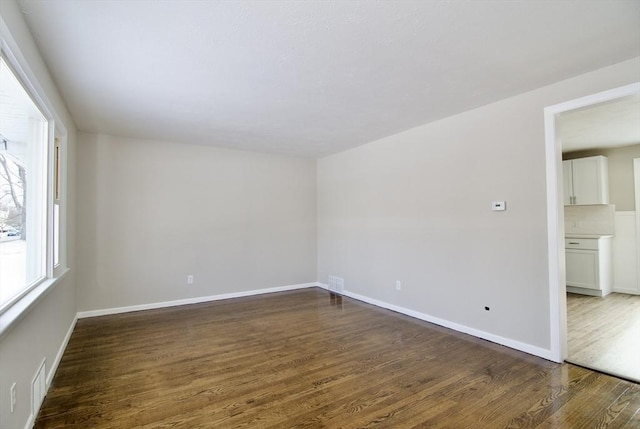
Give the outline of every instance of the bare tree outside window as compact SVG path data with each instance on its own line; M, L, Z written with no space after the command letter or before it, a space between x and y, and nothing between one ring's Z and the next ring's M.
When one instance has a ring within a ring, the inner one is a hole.
M49 207L47 203L47 186L50 174L48 169L49 145L49 123L36 103L8 65L4 57L0 56L0 314L34 287L46 276L47 250L48 243L47 224Z
M7 152L8 141L2 137L2 145L4 146L0 151L0 233L16 236L23 240L26 240L26 230L24 226L26 222L26 170L24 164Z

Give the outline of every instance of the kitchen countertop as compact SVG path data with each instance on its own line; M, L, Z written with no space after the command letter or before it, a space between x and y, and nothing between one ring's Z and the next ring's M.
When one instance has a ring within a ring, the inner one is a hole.
M564 237L568 239L575 238L595 239L604 238L609 238L613 237L613 235L601 234L592 234L572 233L567 233Z

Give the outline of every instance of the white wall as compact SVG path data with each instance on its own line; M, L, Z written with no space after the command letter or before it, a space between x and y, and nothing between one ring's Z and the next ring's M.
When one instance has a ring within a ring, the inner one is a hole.
M79 310L84 311L115 308L314 282L316 277L316 161L311 160L189 145L80 133L78 152L79 235L83 238L79 244ZM186 285L187 274L195 275L194 285Z
M23 428L29 416L29 384L43 357L51 368L78 309L86 311L310 282L333 274L345 277L347 290L540 348L549 347L549 331L543 107L638 80L640 69L638 58L408 131L318 161L317 174L315 161L159 142L143 141L82 133L78 147L78 181L75 176L76 150L74 125L44 65L14 0L1 0L0 14L69 131L69 190L68 263L72 271L25 318L0 340L0 428ZM7 395L13 381L18 382L18 407L11 415ZM501 214L488 211L491 200L506 199L509 209ZM78 247L76 253L76 182L78 186ZM185 285L185 274L195 274L195 285ZM395 292L393 281L402 279L403 291ZM80 300L76 307L76 268Z
M638 260L637 254L636 211L624 211L615 213L615 235L613 239L613 292L640 294L640 290L638 282L638 272L637 268Z
M75 126L45 66L20 12L14 0L0 0L0 15L10 34L17 44L26 62L49 99L68 132L67 199L68 204L67 249L67 263L71 269L64 279L0 340L0 428L5 429L24 428L29 418L30 412L31 382L43 359L46 359L48 382L53 375L51 368L59 353L76 314L76 273L75 244L76 200L75 195L76 177L75 168L76 162L75 153L76 143ZM17 383L17 406L14 413L10 413L9 390L13 382Z
M329 274L343 277L348 291L462 326L508 343L516 342L543 351L550 349L549 302L545 172L544 107L634 82L640 75L640 58L628 61L400 133L320 160L318 164L318 280L327 284ZM507 212L492 212L490 208L492 200L507 200ZM395 291L394 280L402 280L402 291Z

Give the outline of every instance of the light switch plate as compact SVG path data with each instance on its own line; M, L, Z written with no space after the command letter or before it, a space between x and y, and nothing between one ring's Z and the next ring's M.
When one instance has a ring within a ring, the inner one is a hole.
M505 211L506 209L506 201L493 201L492 204L492 211Z

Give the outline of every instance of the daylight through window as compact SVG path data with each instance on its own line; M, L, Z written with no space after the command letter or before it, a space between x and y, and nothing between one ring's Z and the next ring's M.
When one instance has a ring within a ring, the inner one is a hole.
M47 170L48 122L3 58L0 58L0 312L16 301L46 276L47 259Z

